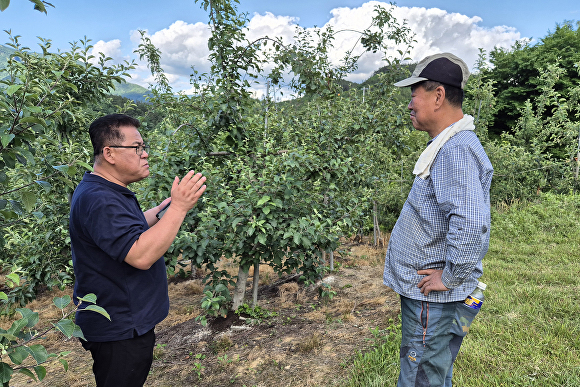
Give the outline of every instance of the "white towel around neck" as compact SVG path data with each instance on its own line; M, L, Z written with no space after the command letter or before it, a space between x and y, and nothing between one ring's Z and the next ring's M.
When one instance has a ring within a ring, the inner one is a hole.
M414 167L413 173L424 180L430 175L430 169L436 156L443 145L452 137L460 131L469 130L475 130L475 127L473 123L474 120L472 116L466 114L462 119L456 122L445 129L430 143L420 156Z

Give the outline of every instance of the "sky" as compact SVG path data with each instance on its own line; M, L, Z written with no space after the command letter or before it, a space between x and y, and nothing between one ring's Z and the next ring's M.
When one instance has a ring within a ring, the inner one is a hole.
M1 30L10 30L13 35L21 35L20 41L32 49L37 49L38 36L52 40L53 49L68 50L71 42L90 38L94 53L103 52L118 62L135 59L139 64L129 81L147 87L152 80L145 64L133 52L139 44L139 30L144 30L162 54L161 64L175 91L191 92L189 77L192 65L202 73L209 68L207 41L210 35L208 28L208 14L193 0L169 0L165 1L141 0L49 0L56 7L48 8L48 15L33 10L33 4L26 0L11 0L10 6L0 14L0 44L8 43L8 36ZM392 14L400 21L405 20L415 35L416 42L410 53L412 60L416 62L428 55L440 52L452 52L464 60L473 69L480 48L490 51L495 47L510 48L517 40L530 39L533 44L565 21L580 21L580 0L531 1L527 0L488 0L484 1L466 0L398 0ZM297 0L287 1L259 0L239 0L238 11L247 12L250 19L248 37L268 36L282 36L285 42L291 42L296 24L306 28L333 26L334 30L347 29L364 30L369 24L376 4L389 8L389 2L356 0ZM358 70L346 79L355 82L362 82L371 76L374 71L385 65L382 53L372 54L368 53L361 58ZM335 48L330 55L337 63L347 49L351 47L356 35L340 34L335 41ZM256 96L263 95L264 88L256 87Z

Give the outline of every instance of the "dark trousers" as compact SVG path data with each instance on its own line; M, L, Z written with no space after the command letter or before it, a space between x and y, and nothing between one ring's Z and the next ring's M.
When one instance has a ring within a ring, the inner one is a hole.
M130 339L107 342L98 342L80 341L86 350L90 351L94 362L93 367L97 387L142 387L147 379L153 359L153 352L155 341L154 328L145 334Z

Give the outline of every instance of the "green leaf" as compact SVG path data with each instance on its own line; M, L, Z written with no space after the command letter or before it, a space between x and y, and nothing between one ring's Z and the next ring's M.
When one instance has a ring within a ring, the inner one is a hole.
M93 167L89 164L85 162L81 161L77 161L77 165L78 164L82 166L89 171L93 172Z
M240 217L235 218L232 222L232 227L235 228L238 224L244 220L244 218Z
M46 181L36 180L35 182L41 186L42 187L43 187L46 193L50 192L51 186L51 184L50 183Z
M20 204L20 202L13 200L9 200L10 203L15 213L16 212L18 214L23 214L24 212L24 210Z
M23 368L18 371L18 372L23 374L31 378L35 381L37 381L36 376L27 368Z
M27 327L30 328L34 327L38 322L39 320L39 316L38 312L34 312L31 310L27 308L17 308L16 311L21 314L22 318L27 320Z
M38 365L39 366L35 366L34 369L38 377L39 381L43 380L45 378L47 371L46 373L46 369L44 366Z
M69 167L67 171L67 174L73 178L77 171L77 168L73 165L69 166Z
M261 206L262 205L270 200L270 196L264 195L266 196L264 196L258 201L257 206Z
M86 338L85 338L81 328L79 326L75 324L73 335L73 336L81 339L85 341L87 341Z
M21 84L13 84L6 88L5 91L8 96L11 96L20 89L23 85Z
M2 362L0 362L0 382L4 383L8 383L11 379L13 373L13 369L6 363Z
M10 0L0 0L0 11L4 11L9 5L10 4Z
M81 310L84 310L93 311L98 313L102 315L108 319L109 320L111 320L110 316L106 311L105 309L99 306L95 305L90 305L85 308Z
M294 244L298 245L300 242L301 237L300 234L296 233L293 236L293 238Z
M83 297L77 297L79 301L82 301L90 303L96 303L97 299L96 295L92 293L88 293L90 294L87 294Z
M15 135L13 134L4 134L0 136L0 140L2 144L3 147L7 147L10 142L15 138Z
M41 125L46 128L46 122L42 119L37 117L31 116L27 116L29 117L24 117L19 120L20 124L27 123L32 124L36 124Z
M63 319L58 322L55 326L56 329L61 332L68 338L70 339L73 335L74 333L75 325L72 321L67 319Z
M28 165L27 164L27 160L22 154L18 153L14 153L17 160L24 166Z
M35 194L29 191L22 191L21 196L22 202L26 210L30 212L35 207L37 198Z
M48 358L49 357L47 351L45 347L39 344L35 344L28 347L24 347L35 360L38 364L45 362ZM38 376L38 371L37 374Z
M55 169L63 173L67 174L69 167L68 165L59 165L57 166L51 166Z
M68 363L65 359L59 359L59 360L63 366L63 367L65 371L66 372L67 372L69 368Z
M269 206L267 206L262 209L262 210L266 215L270 213L271 209Z
M16 336L10 333L0 333L0 338L5 338L9 340L10 341L17 341L19 338Z
M53 303L57 308L61 309L61 310L65 308L69 305L71 301L71 297L67 295L66 295L62 297L57 297L53 298Z
M6 296L5 292L0 292L0 300L4 300L7 301L8 299L7 294Z
M6 278L10 280L12 282L17 285L20 285L20 277L15 273L11 273L7 275L6 274Z
M17 336L21 332L24 327L26 327L28 323L28 319L24 318L23 318L13 322L7 333L12 334Z
M15 347L12 352L8 353L10 358L14 364L19 365L27 358L29 354L24 348L25 347Z
M47 13L44 2L41 0L28 0L31 2L35 4L34 9L36 10L44 13L47 14ZM45 4L53 6L51 5L53 4L48 3Z

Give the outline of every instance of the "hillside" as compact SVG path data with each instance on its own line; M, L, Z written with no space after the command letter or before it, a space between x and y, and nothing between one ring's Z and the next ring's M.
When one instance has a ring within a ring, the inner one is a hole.
M132 100L138 102L144 102L146 96L150 94L149 90L139 85L127 82L120 84L116 84L114 91L110 93L113 95L124 97Z

